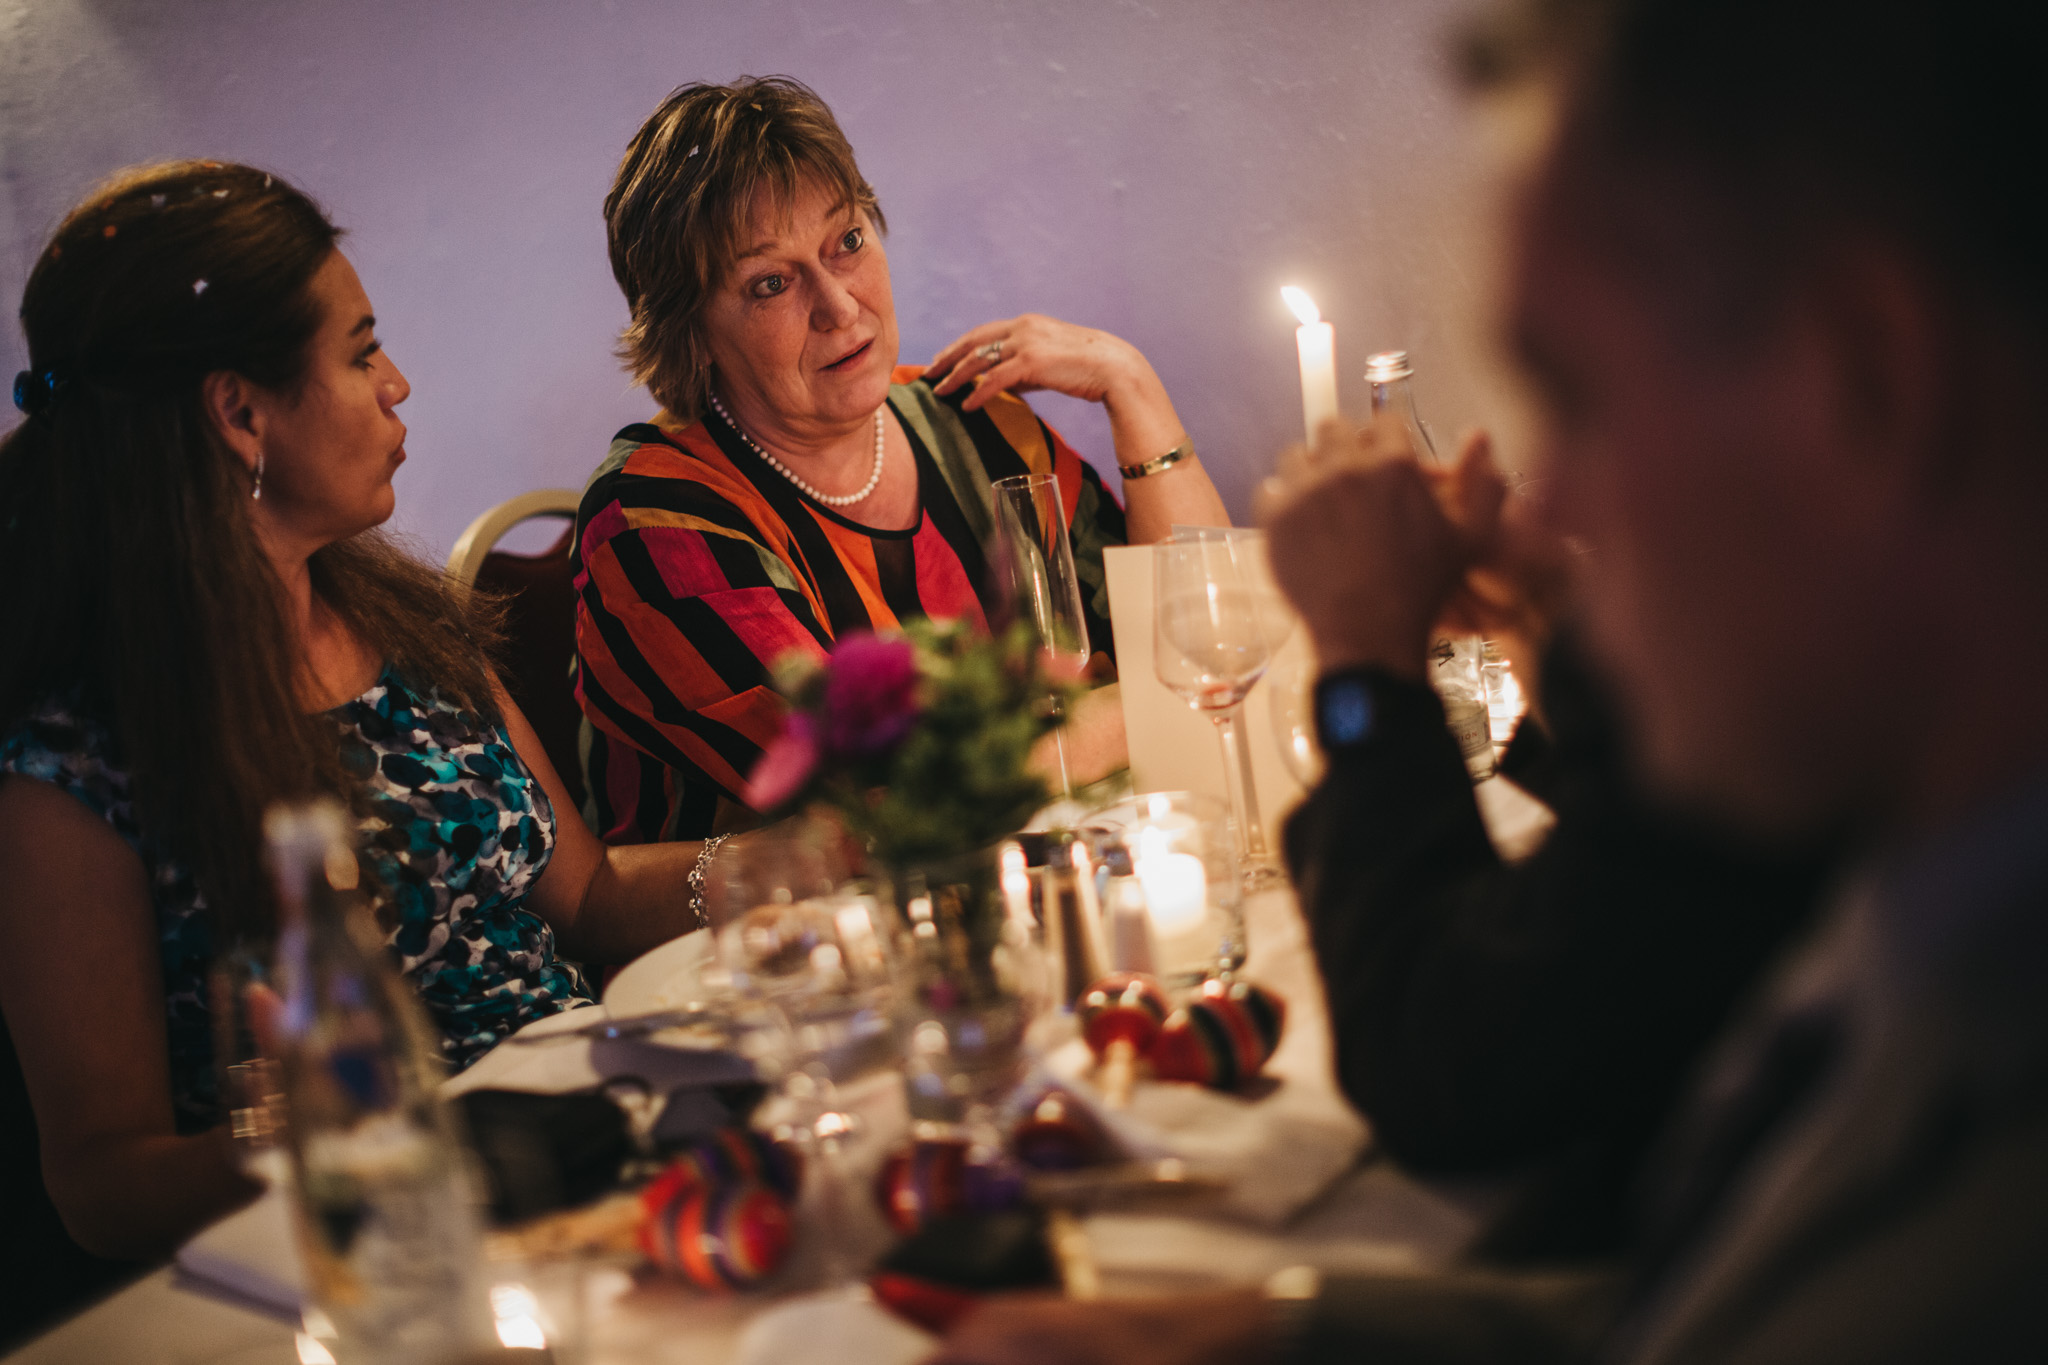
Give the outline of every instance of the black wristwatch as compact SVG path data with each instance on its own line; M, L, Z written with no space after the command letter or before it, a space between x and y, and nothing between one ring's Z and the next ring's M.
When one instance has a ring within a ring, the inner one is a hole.
M1326 755L1364 748L1390 729L1409 719L1432 719L1439 727L1442 723L1440 707L1433 690L1425 683L1399 678L1377 669L1361 668L1326 674L1316 682L1314 697L1314 714L1318 740Z

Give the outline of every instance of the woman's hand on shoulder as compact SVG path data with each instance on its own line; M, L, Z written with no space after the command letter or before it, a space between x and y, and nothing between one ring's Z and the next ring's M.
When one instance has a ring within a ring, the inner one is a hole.
M1148 361L1134 345L1112 334L1037 314L1025 314L972 328L937 353L926 371L941 396L979 380L962 407L976 411L1004 391L1049 390L1088 401L1115 404L1120 398L1164 390Z
M940 351L927 371L941 396L976 383L962 405L969 412L983 407L1004 391L1050 390L1103 405L1107 412L1117 465L1137 466L1180 447L1188 437L1162 381L1138 348L1114 335L1037 314L1026 314L974 328ZM1160 476L1126 480L1128 540L1135 545L1163 539L1175 524L1228 525L1227 511L1198 459L1184 458Z

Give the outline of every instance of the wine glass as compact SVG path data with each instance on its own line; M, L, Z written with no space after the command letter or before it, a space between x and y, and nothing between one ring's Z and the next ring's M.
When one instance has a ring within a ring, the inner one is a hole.
M1222 750L1228 793L1242 848L1245 890L1262 890L1281 879L1263 828L1242 722L1245 697L1263 675L1284 634L1286 622L1275 619L1257 556L1262 546L1257 535L1240 533L1169 541L1154 547L1155 670L1161 682L1215 722Z
M1313 711L1315 671L1311 656L1299 651L1286 651L1270 666L1267 677L1269 713L1274 739L1287 769L1305 789L1313 789L1320 780L1325 762L1315 730Z
M1057 676L1079 678L1091 657L1081 588L1056 474L1047 473L1010 476L992 483L996 509L996 534L991 558L1002 574L1013 612L1031 626L1045 654L1048 670ZM1073 788L1063 728L1056 728L1054 734L1062 797L1072 798Z
M724 847L710 869L706 901L719 967L742 1006L767 1018L769 1031L780 1038L780 1091L790 1113L790 1135L806 1148L814 1178L810 1192L824 1226L824 1276L832 1284L852 1276L842 1257L849 1239L844 1145L857 1133L858 1121L842 1107L840 1086L886 1068L897 1058L895 969L889 934L876 898L847 883L828 828L800 818L755 832Z

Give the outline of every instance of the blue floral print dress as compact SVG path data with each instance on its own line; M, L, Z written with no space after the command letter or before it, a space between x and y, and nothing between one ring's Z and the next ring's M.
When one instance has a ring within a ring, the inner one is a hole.
M365 823L363 859L389 895L393 926L386 941L442 1031L444 1055L459 1070L527 1022L594 999L580 969L556 957L553 930L524 900L552 856L556 825L551 801L520 759L502 725L486 723L434 695L415 692L389 667L370 690L333 712L344 728L344 761L370 786L372 818Z
M432 692L417 693L389 666L369 691L331 712L343 727L344 759L371 789L370 816L363 825L363 861L390 896L388 945L441 1031L443 1054L453 1070L465 1067L526 1022L593 999L581 971L556 957L552 929L523 901L551 857L556 825L550 800L519 759L503 726L485 722ZM72 794L105 819L141 859L152 888L166 1003L173 1098L179 1132L199 1132L221 1120L206 983L215 948L203 898L188 871L156 847L135 816L128 775L115 758L107 729L66 705L52 704L0 738L0 771L48 782Z

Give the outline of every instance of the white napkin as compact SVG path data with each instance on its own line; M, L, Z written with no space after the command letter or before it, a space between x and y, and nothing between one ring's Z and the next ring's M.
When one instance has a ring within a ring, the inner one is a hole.
M533 1021L442 1086L443 1095L451 1097L477 1089L496 1089L557 1094L593 1089L609 1079L624 1075L639 1076L659 1093L685 1084L708 1084L754 1079L753 1064L727 1051L668 1046L645 1039L578 1039L530 1044L513 1040L543 1037L549 1033L572 1030L601 1018L602 1006L584 1006Z
M899 1318L874 1301L864 1288L822 1291L785 1301L760 1313L744 1328L732 1357L733 1365L912 1365L928 1356L937 1344L933 1337Z
M1271 1088L1251 1087L1246 1095L1218 1092L1183 1083L1140 1080L1125 1110L1108 1110L1092 1083L1093 1058L1078 1040L1053 1051L1042 1066L1042 1075L1087 1105L1131 1156L1142 1159L1181 1158L1192 1175L1215 1177L1231 1186L1224 1208L1239 1218L1271 1227L1285 1222L1355 1164L1368 1139L1368 1129L1335 1087L1326 1011L1292 893L1284 890L1247 898L1245 910L1249 956L1243 976L1276 992L1288 1004L1281 1044L1262 1072Z
M1190 1176L1218 1178L1229 1186L1223 1207L1230 1213L1260 1225L1278 1226L1304 1207L1354 1164L1367 1139L1364 1123L1329 1091L1279 1076L1270 1092L1251 1098L1175 1082L1139 1081L1126 1109L1108 1110L1090 1082L1093 1061L1083 1043L1064 1046L1047 1060L1045 1071L1091 1110L1130 1156L1144 1161L1170 1157L1185 1161Z
M268 1189L253 1204L203 1230L177 1252L174 1261L179 1286L296 1324L305 1294L305 1278L287 1192L288 1175L282 1151L266 1154Z

